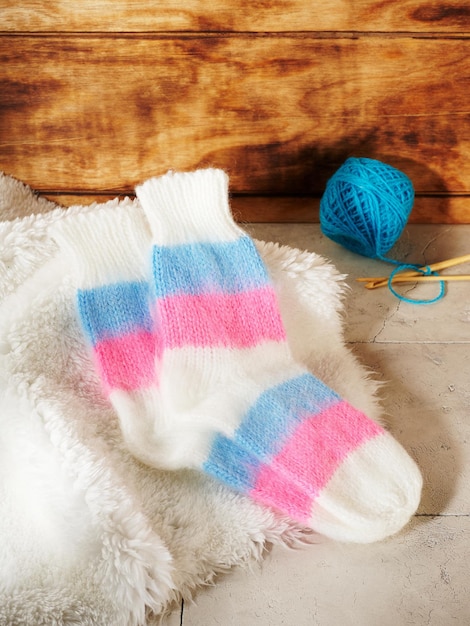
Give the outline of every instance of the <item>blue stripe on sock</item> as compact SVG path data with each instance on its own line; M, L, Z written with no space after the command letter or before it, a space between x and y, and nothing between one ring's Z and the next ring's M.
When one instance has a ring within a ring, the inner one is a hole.
M312 375L306 373L279 384L263 392L247 413L234 435L233 440L219 434L215 438L207 459L202 468L207 473L240 492L247 493L254 487L259 472L262 466L269 463L272 457L278 453L295 429L305 419L319 413L340 400L339 396L322 382Z
M244 235L235 241L215 242L199 242L169 246L153 246L153 270L155 282L155 294L158 299L173 294L187 294L196 295L204 293L235 293L264 286L269 282L268 274L251 238Z
M321 381L308 372L277 385L263 392L245 416L236 431L234 438L238 445L248 450L262 461L269 463L270 459L280 451L287 440L304 419L319 413L340 400L339 396Z
M239 492L246 493L250 491L256 482L256 479L259 472L260 463L251 453L238 447L229 438L219 434L215 438L208 458L202 467L203 471L220 481L231 488Z
M80 317L84 331L93 345L101 340L122 335L135 330L144 330L151 332L153 327L149 306L149 288L147 282L121 282L84 290L78 290L77 295L78 306Z

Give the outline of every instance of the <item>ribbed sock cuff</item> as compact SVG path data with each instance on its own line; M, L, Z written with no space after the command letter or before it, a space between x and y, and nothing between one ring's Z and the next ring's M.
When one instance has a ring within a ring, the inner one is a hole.
M150 231L140 207L125 207L116 206L102 208L94 212L67 216L55 223L50 230L50 234L59 246L76 274L80 288L88 288L117 281L130 281L141 280L145 273L149 261Z
M224 241L236 239L244 233L235 223L231 215L228 196L228 176L221 169L204 169L188 173L178 173L170 172L161 177L151 179L135 189L151 228L154 242L158 245L176 245L196 241Z

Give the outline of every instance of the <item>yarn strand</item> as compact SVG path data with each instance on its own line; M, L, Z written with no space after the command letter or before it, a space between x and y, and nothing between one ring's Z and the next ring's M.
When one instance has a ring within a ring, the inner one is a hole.
M401 264L392 271L388 279L388 288L393 295L402 301L412 304L423 305L431 304L436 302L443 298L445 294L445 284L444 280L439 281L440 289L438 295L433 298L429 299L410 298L399 293L393 286L393 280L396 275L405 270L413 270L424 276L439 276L438 272L431 269L430 266L421 267L413 264Z

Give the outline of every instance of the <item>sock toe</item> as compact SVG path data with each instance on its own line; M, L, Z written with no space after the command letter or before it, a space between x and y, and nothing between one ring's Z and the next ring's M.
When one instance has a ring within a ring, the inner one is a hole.
M422 477L416 464L398 442L386 432L369 440L346 457L315 500L311 510L310 525L316 531L336 540L348 542L367 543L381 540L396 533L404 527L416 511L420 501L422 485Z

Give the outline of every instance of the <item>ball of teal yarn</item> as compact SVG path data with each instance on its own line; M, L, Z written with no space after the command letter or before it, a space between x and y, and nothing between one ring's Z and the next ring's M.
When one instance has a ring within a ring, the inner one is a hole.
M322 232L329 238L354 252L370 258L382 258L393 246L401 235L406 224L414 202L414 189L411 181L404 173L389 165L374 159L350 157L329 180L320 203L320 221Z

